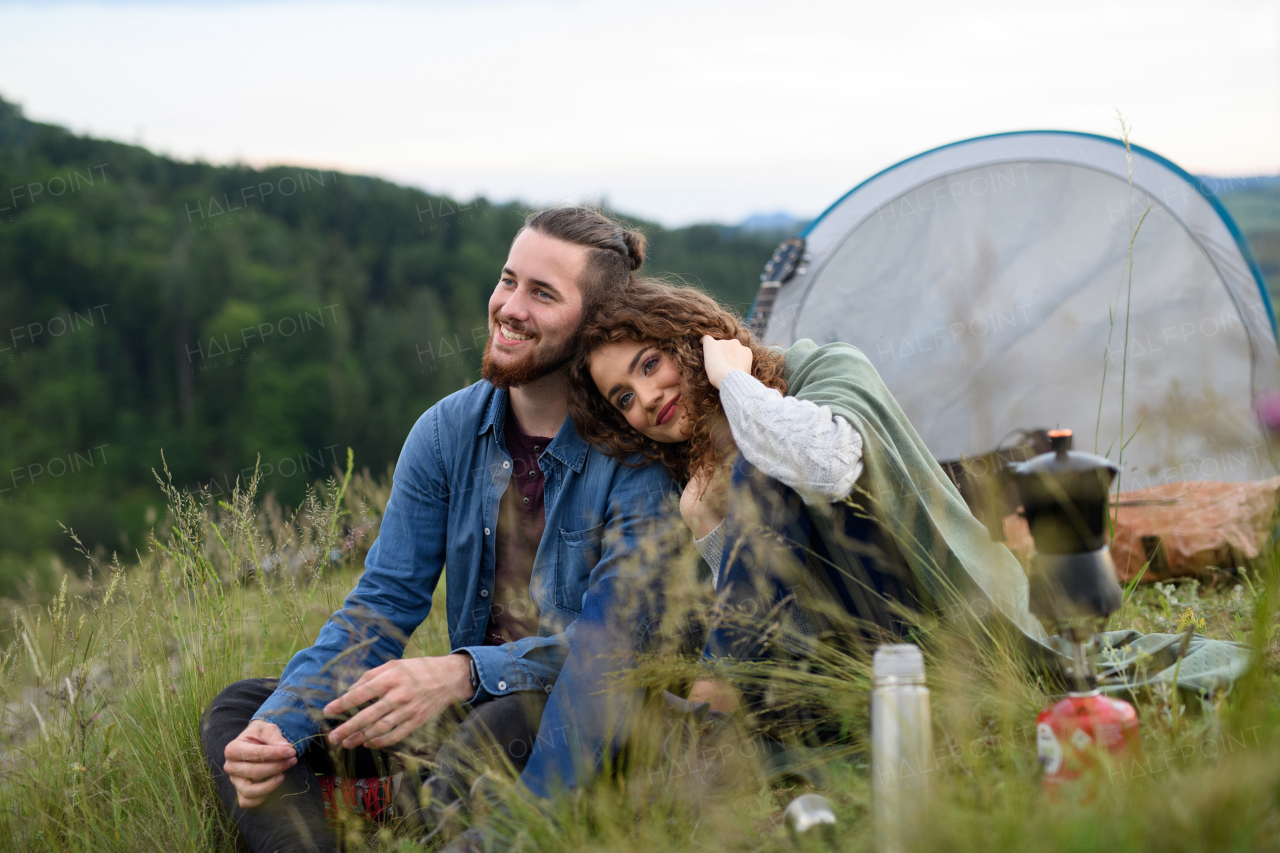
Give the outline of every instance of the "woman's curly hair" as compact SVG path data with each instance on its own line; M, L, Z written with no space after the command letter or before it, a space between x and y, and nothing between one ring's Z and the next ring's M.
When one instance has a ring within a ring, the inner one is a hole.
M782 356L753 340L742 321L709 296L691 287L673 285L656 279L640 278L606 296L591 312L580 329L580 344L570 367L569 411L579 435L602 451L625 462L638 455L645 461L662 461L677 480L686 481L701 470L710 475L723 461L711 428L723 414L718 391L709 381L705 372L701 339L705 334L721 340L735 338L751 348L753 377L785 394ZM590 373L590 356L602 346L619 341L650 342L674 360L682 378L681 396L693 426L689 442L659 443L642 435L627 423L620 411L601 396Z

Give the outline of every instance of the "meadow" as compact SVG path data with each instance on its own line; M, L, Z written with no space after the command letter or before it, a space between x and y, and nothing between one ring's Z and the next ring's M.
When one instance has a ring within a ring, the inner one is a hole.
M65 567L54 599L7 600L0 675L0 835L9 851L231 851L244 848L218 806L197 737L201 710L223 686L242 677L278 674L293 652L308 645L357 579L389 492L389 479L348 467L313 487L296 512L258 495L253 481L219 500L173 488L161 472L158 487L169 507L132 561L103 563L86 551L81 573ZM908 849L949 851L1038 850L1255 850L1280 848L1280 648L1276 640L1277 559L1270 553L1245 572L1224 571L1213 585L1195 582L1134 587L1107 627L1171 632L1193 624L1205 636L1249 642L1257 649L1252 670L1231 691L1203 708L1192 696L1148 695L1139 703L1144 760L1098 772L1077 797L1051 798L1042 792L1033 721L1050 696L1003 643L972 641L942 624L922 626L939 759L918 821L909 828ZM678 755L660 773L638 762L550 812L532 811L500 784L496 790L508 808L506 824L523 850L695 851L780 851L797 849L782 827L782 808L808 786L795 782L740 786L713 794L684 783ZM870 661L858 655L834 653L823 672L766 673L784 690L819 703L851 733L823 793L836 804L839 850L876 850L865 743ZM423 849L394 822L382 828L348 815L341 824L352 849L383 851ZM413 636L407 656L447 651L443 613L435 611ZM678 665L664 671L679 682Z

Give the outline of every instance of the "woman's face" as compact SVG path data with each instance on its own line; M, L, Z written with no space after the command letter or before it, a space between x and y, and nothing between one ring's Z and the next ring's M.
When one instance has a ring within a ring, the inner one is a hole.
M672 443L687 441L692 433L692 425L681 399L681 377L677 366L670 356L660 350L651 342L621 341L605 345L591 354L589 361L590 372L597 387L609 404L617 408L633 428L657 442Z

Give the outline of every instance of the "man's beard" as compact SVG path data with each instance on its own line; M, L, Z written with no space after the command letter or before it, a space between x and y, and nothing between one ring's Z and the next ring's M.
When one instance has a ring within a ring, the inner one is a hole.
M500 334L496 321L482 356L481 376L502 390L527 385L564 367L572 358L577 336L572 334L559 346L539 352L536 347L528 354L515 363L504 365L498 364L492 356L495 338Z

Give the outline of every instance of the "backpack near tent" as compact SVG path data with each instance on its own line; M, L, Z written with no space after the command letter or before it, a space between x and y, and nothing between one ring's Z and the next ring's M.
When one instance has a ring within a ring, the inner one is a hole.
M1113 546L1121 576L1133 576L1149 561L1148 579L1240 564L1256 556L1268 530L1278 485L1269 432L1256 415L1259 404L1280 399L1280 357L1276 321L1260 270L1234 221L1201 181L1153 152L1109 138L1072 132L1032 131L982 137L947 145L904 160L859 184L816 219L792 246L798 256L794 271L765 283L753 309L753 326L770 343L847 341L869 356L936 458L951 472L978 515L1016 550L1021 541L1004 492L983 489L1000 465L1042 451L1044 428L1073 428L1076 449L1095 451L1121 464L1117 499L1122 517ZM1200 530L1208 517L1220 532Z

